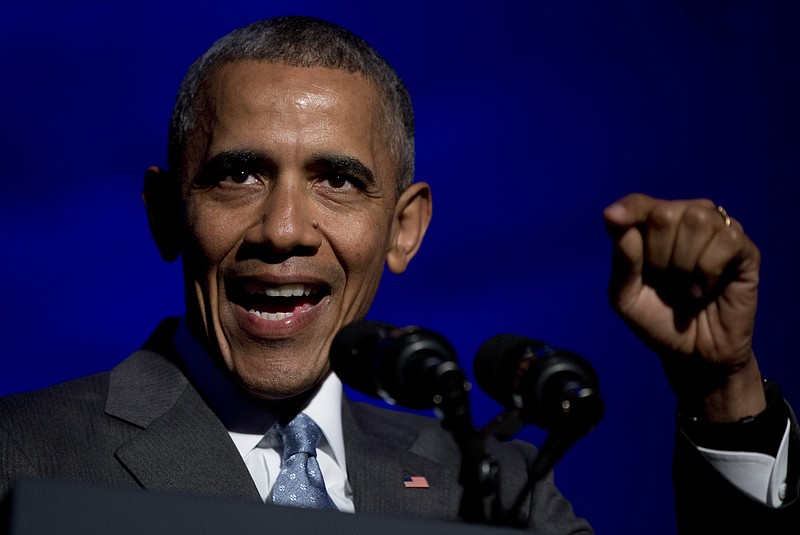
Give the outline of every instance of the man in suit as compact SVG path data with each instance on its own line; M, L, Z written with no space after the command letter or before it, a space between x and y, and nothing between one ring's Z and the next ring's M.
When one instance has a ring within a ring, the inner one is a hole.
M303 412L322 429L317 455L326 490L335 506L342 511L406 513L429 518L459 518L458 447L436 421L349 403L328 363L328 349L339 328L367 314L384 267L401 274L421 245L431 214L430 186L413 180L413 116L407 91L394 71L371 47L345 30L319 20L288 17L257 23L224 37L192 65L180 89L170 125L169 170L147 169L144 194L152 234L165 261L183 257L187 315L162 324L145 346L108 373L0 400L0 492L6 493L14 479L31 475L272 501L281 466L282 438L276 428ZM761 413L767 404L751 343L758 273L758 251L737 223L708 201L666 202L635 194L609 207L604 215L616 248L610 295L614 307L661 357L686 412L705 423L738 421ZM554 486L550 475L527 490L525 475L536 453L529 444L487 444L501 471L499 498L508 523L556 533L591 533ZM425 475L426 493L404 486L403 478ZM521 492L521 508L511 508Z
M314 19L287 17L257 23L224 37L191 66L180 89L170 125L168 170L152 167L146 171L143 195L154 240L165 261L183 260L186 300L186 316L163 323L147 343L110 372L32 393L7 397L0 402L0 492L7 493L12 482L26 475L275 502L286 437L278 430L302 413L315 422L322 436L315 453L330 501L341 511L406 514L427 518L460 518L459 448L438 421L348 402L327 358L332 339L342 326L364 317L374 297L385 263L392 272L402 273L419 248L431 216L430 187L414 181L413 116L408 93L393 69L365 42L340 27ZM590 529L554 487L551 476L526 490L527 468L535 454L531 445L489 443L486 448L503 473L498 493L507 523L560 533L589 533ZM403 481L413 476L426 489L410 487ZM511 510L522 492L521 507Z

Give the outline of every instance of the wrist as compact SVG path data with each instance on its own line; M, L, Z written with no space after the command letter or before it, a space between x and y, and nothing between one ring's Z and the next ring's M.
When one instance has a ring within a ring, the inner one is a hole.
M779 386L776 382L763 380L763 387L767 404L765 409L753 416L742 418L737 421L720 423L706 421L703 417L682 411L682 407L678 407L677 420L678 426L695 445L716 450L758 452L775 456L785 433L790 416L790 411L784 400Z
M708 382L706 388L702 389L702 395L696 396L689 396L683 399L679 399L679 406L684 413L690 414L709 423L722 423L737 422L754 417L764 411L767 405L763 381L754 356L747 363L734 373L722 376Z

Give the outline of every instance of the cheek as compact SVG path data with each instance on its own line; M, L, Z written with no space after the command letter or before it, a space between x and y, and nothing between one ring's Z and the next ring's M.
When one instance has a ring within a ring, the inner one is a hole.
M351 221L346 225L340 225L334 228L330 236L333 248L349 277L358 276L379 276L382 272L388 246L389 228L385 220L378 218L364 218L358 221Z
M187 212L187 222L184 248L186 256L190 257L191 263L198 271L203 272L211 270L218 266L234 247L237 242L236 222L230 217L221 217L212 210L206 208L190 206Z

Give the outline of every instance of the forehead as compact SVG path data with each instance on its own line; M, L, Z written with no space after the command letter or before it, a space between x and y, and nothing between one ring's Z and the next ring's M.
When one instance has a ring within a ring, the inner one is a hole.
M213 146L220 143L247 145L281 142L293 142L308 147L317 143L320 149L337 149L336 145L353 150L370 153L373 160L383 160L389 157L388 130L377 89L362 75L345 71L320 67L294 67L276 63L253 61L243 61L223 65L216 70L205 85L198 127L190 138L186 156L191 168L191 160L201 161L213 151Z
M282 103L280 100L293 99L285 104L309 107L316 105L328 105L338 107L344 112L364 114L371 114L377 112L378 97L376 89L367 79L359 74L340 70L321 67L296 67L278 63L249 60L224 64L215 71L207 85L206 96L217 106L228 104L260 105Z

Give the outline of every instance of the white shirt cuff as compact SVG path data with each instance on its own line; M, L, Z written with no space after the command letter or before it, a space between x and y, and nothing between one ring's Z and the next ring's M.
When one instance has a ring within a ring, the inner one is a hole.
M695 446L707 461L728 481L742 492L758 502L772 508L776 508L783 504L786 494L786 479L788 463L788 449L791 424L787 419L787 425L776 457L760 453L716 450Z

